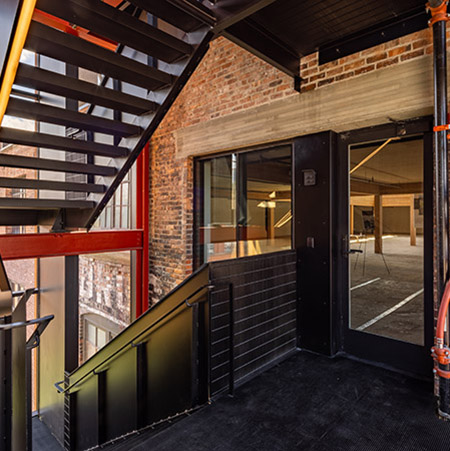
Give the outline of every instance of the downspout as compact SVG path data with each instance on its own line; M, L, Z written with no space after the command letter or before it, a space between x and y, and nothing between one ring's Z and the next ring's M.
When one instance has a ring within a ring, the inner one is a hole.
M449 129L447 115L447 70L446 25L448 18L447 10L448 0L430 0L426 7L431 13L429 24L433 29L434 93L434 178L435 190L434 201L436 236L435 261L437 296L440 301L438 322L436 332L435 345L432 350L432 354L435 365L434 371L439 380L439 391L438 412L441 417L450 420L450 375L449 366L450 362L449 333L450 328L445 326L450 298L450 289L448 269L449 248L448 185L448 167L447 130Z

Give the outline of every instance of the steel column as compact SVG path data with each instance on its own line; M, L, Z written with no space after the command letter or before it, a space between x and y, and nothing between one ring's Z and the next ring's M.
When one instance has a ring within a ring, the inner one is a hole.
M447 131L435 129L434 156L434 164L435 170L434 174L435 194L434 202L436 235L435 264L438 303L440 303L444 290L445 284L448 278L449 237L448 210L448 162ZM446 1L433 0L427 5L431 8L432 17L431 21L433 29L433 43L434 51L433 55L434 73L434 124L436 128L447 124L447 67L446 44ZM439 414L450 419L450 380L439 377ZM449 344L449 329L447 326L446 343ZM443 366L442 369L448 370L448 366Z
M147 143L137 161L136 205L137 203L136 218L137 227L142 231L142 244L141 249L137 251L136 259L137 263L136 278L136 317L138 317L148 309L149 305L149 144Z

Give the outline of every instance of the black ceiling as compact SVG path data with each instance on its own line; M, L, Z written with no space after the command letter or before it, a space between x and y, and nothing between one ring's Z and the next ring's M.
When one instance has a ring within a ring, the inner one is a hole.
M247 27L252 30L245 34L243 24L227 30L230 34L235 34L241 42L246 42L250 47L259 46L253 37L256 29L263 35L275 40L278 44L297 56L307 55L319 50L321 64L375 45L427 27L427 15L425 11L425 0L278 0L245 19ZM259 52L264 54L267 44L260 44Z

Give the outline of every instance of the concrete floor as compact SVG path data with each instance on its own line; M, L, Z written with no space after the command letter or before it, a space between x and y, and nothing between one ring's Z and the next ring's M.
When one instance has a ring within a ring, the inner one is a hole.
M439 420L435 415L435 404L431 382L423 382L395 373L341 357L332 359L304 352L300 352L237 389L233 399L226 395L204 408L159 432L149 431L103 448L104 451L351 451L450 451L450 424Z
M423 287L423 237L417 237L417 246L410 246L409 236L395 236L383 238L383 255L374 253L374 241L359 243L352 243L351 248L364 250L364 254L352 254L350 262L351 286L351 327L355 329L363 327L366 332L413 343L423 345L423 293L418 293ZM399 308L389 314L388 311L416 293L416 296ZM370 321L376 319L385 312L386 316L370 325L366 325ZM369 285L357 286L372 281Z
M62 451L63 449L55 438L45 424L41 422L37 416L32 418L33 451Z

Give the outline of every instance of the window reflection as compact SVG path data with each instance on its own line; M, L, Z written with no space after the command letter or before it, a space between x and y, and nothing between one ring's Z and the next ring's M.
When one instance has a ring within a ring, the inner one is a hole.
M236 191L235 183L236 159L235 155L216 158L202 163L203 181L202 191L203 195L203 207L201 217L201 222L198 235L198 239L202 262L227 259L236 257L236 232L235 219L236 199L235 195Z
M240 194L239 245L239 256L246 256L278 251L291 248L291 222L292 217L291 202L291 147L281 148L249 153L242 155L240 166L241 189Z
M291 145L283 147L240 154L227 155L199 162L197 192L199 199L196 215L197 219L196 240L197 238L196 255L198 265L205 262L260 254L292 248L291 232L292 224L291 182L292 176L291 172L292 158Z

